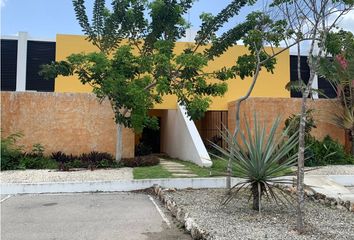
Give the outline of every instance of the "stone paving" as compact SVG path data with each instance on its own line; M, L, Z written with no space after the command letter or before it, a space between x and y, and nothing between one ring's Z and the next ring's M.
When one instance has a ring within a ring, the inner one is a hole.
M188 169L185 165L171 161L161 158L160 159L160 164L167 170L171 173L173 177L198 177L197 175L193 173L190 169Z

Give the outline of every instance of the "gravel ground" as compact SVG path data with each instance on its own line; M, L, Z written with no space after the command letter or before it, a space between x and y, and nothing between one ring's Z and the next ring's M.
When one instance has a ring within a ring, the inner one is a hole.
M133 178L132 168L121 168L117 169L100 169L92 171L88 170L84 170L72 171L65 172L54 170L26 170L4 171L0 172L1 183L27 183L50 182L75 182L98 181L103 181L120 180L124 179L128 180Z
M298 235L294 229L296 225L296 214L294 209L290 209L284 206L278 206L274 203L270 202L263 202L262 215L250 209L250 205L247 201L248 199L244 194L238 197L225 206L220 206L219 202L224 196L225 190L219 189L210 189L206 190L188 190L165 193L173 198L173 200L189 214L201 228L211 233L210 239L224 240L237 239L247 240L266 239L278 240L291 239L307 239L320 240L328 239L335 240L354 239L354 214L344 210L333 209L310 201L305 202L305 217L306 233L302 235Z
M305 169L311 171L306 172L306 174L311 175L354 175L354 165L330 165L332 166L314 167L306 167Z

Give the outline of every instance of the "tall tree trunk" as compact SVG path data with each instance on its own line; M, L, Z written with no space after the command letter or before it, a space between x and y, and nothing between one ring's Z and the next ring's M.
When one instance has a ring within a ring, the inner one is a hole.
M117 126L116 143L116 154L115 158L116 162L120 162L122 158L123 145L122 142L123 141L122 132L123 127L122 124L117 123L116 126Z
M247 99L251 94L257 81L260 70L262 65L260 60L259 51L258 51L256 55L257 57L257 64L253 78L252 82L245 96L242 97L237 100L235 106L235 129L233 135L229 137L234 138L236 142L238 132L240 128L240 107L241 103ZM232 158L230 157L228 161L227 169L226 186L230 193L231 188L232 168ZM234 151L234 147L233 146L229 146L231 150L231 154L232 156L232 151Z
M304 225L303 222L303 217L304 195L304 158L305 144L305 140L306 112L306 105L307 97L304 97L307 94L303 94L303 98L301 109L300 127L299 130L299 140L298 159L297 180L297 199L298 197L297 206L297 229L299 233L303 232Z

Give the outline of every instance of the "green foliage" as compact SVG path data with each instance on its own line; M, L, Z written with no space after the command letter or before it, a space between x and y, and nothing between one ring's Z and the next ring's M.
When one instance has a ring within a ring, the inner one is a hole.
M330 136L326 136L322 141L317 140L311 136L311 130L316 127L312 114L313 110L309 109L306 113L305 141L305 147L306 145L305 154L305 166L321 166L335 164L349 164L353 163L353 158L345 153L344 147L336 141L331 138ZM300 120L300 115L293 115L286 119L284 131L287 129L288 136L291 136L297 132L299 128ZM297 145L289 154L295 154L299 151Z
M306 160L305 161L305 165L310 167L315 166L335 165L346 164L354 164L354 158L350 155L346 154L344 148L341 144L334 140L328 135L321 141L311 138L307 141L307 148L305 151Z
M246 133L240 132L240 141L234 138L228 130L221 132L223 138L227 143L229 147L225 149L215 144L214 147L222 153L226 159L232 158L233 163L237 165L237 169L236 176L245 180L232 187L229 194L224 201L224 204L228 203L243 188L250 187L251 192L249 197L253 196L253 210L260 210L260 201L263 195L276 201L282 202L281 198L273 188L278 188L276 184L289 183L287 180L278 178L292 173L291 167L296 165L297 154L289 154L298 143L298 134L287 137L288 129L282 134L278 136L275 131L279 128L280 118L276 119L271 126L269 134L266 134L266 126L260 124L255 115L253 129L246 121Z
M274 52L269 52L265 51L264 46L267 45L276 47L280 46L280 42L287 38L290 34L287 30L287 23L283 20L275 21L265 13L261 12L252 12L246 17L246 21L225 32L221 37L213 39L211 47L206 50L206 53L209 59L213 59L220 56L228 49L239 41L242 40L244 44L248 49L249 53L239 56L236 61L234 66L216 71L216 76L223 80L226 80L238 76L242 79L254 76L258 64L267 71L273 73L277 59L273 57Z
M21 146L17 146L16 143L23 135L22 133L15 133L3 138L1 138L1 170L10 170L17 169L19 166L20 160L22 156L22 148Z
M102 152L93 151L87 154L81 154L80 159L84 167L85 165L88 169L93 170L99 168L103 168L113 166L115 163L115 161L112 155L108 153Z
M216 38L216 33L223 25L225 23L229 21L229 19L237 15L242 8L248 4L253 4L256 2L252 0L233 0L223 9L215 16L213 16L210 14L204 13L200 16L202 23L199 31L198 32L195 40L197 43L206 44L210 41ZM220 41L218 42L222 43L225 41Z
M172 177L172 173L170 173L167 169L160 165L154 165L156 166L144 167L136 167L133 169L133 173L134 179L151 179L164 178L168 178Z
M96 152L94 151L87 154L82 154L81 156L69 155L62 152L61 151L52 153L50 157L44 155L45 147L38 143L33 145L32 150L28 153L23 152L23 147L16 144L19 139L23 137L23 133L15 133L1 139L1 170L15 170L19 169L23 170L28 169L55 169L57 168L62 171L68 171L72 168L87 168L91 169L102 168L112 168L119 167L111 154L103 152Z
M39 156L35 157L34 155L28 155L26 154L21 157L19 167L18 165L18 169L56 169L58 166L56 162L50 158L43 156Z
M325 45L326 50L333 56L335 56L344 52L346 53L345 57L347 57L353 54L354 54L354 44L353 33L347 31L341 30L337 32L330 32L327 36L326 40Z
M168 1L162 0L155 0L150 2L143 0L127 1L129 0L113 1L111 11L106 9L104 0L96 0L94 4L92 23L87 17L84 0L73 2L77 18L84 32L92 43L100 49L101 53L73 54L64 61L56 62L42 67L41 74L47 77L62 75L66 76L77 74L81 82L93 86L93 91L100 100L109 99L115 114L116 122L141 133L144 127L157 128L157 119L148 115L148 110L152 108L155 103L161 103L162 95L173 94L177 96L179 102L185 105L189 116L193 119L201 118L210 104L210 96L222 96L226 91L228 86L224 83L207 83L207 79L216 77L204 73L203 68L208 64L208 58L203 54L196 52L197 47L193 50L188 48L178 55L174 54L175 42L185 35L186 29L190 25L182 18L192 6L193 0ZM144 12L148 12L149 17L144 17ZM121 40L128 39L127 43Z
M350 32L340 31L330 33L325 44L327 51L333 55L333 58L321 58L320 60L319 71L332 85L337 92L339 100L337 106L338 110L329 116L329 122L342 129L348 130L351 134L353 140L354 132L354 76L354 35ZM352 140L352 154L354 157L354 141Z
M94 2L92 22L90 22L86 13L85 0L73 0L73 4L77 20L88 39L93 45L97 46L100 51L107 53L118 47L118 46L124 38L132 37L133 36L140 37L139 32L143 32L147 28L147 24L143 14L147 0L136 0L132 1L122 0L114 0L111 5L112 11L105 6L105 0L95 0Z
M20 170L29 169L53 169L57 168L56 162L51 159L44 156L44 147L40 144L34 144L31 152L27 153L23 152L23 146L17 146L16 143L19 139L23 137L23 133L14 133L16 134L11 134L7 137L1 139L1 170L15 170L22 169Z
M288 129L288 135L291 136L295 134L298 130L300 126L300 115L296 115L292 114L292 115L288 117L285 121L285 126L284 130ZM305 141L311 138L311 136L310 134L312 129L315 128L316 128L315 122L312 114L313 110L314 109L308 109L306 112L305 116L306 120L305 133Z
M57 162L59 170L62 171L69 171L70 167L70 161L72 160L71 156L68 155L60 151L59 151L51 154L51 159L53 159Z

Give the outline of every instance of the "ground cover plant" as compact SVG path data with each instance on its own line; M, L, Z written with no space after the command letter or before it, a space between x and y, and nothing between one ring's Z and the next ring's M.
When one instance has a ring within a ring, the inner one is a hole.
M1 137L1 170L17 169L16 168L18 167L20 161L20 157L22 154L22 150L21 146L16 146L16 142L24 135L20 133L16 133L14 134L10 134L9 136L5 137Z
M149 179L164 178L168 178L172 177L172 174L168 171L164 167L160 165L155 165L157 166L141 167L137 167L133 168L133 173L134 179Z
M17 144L18 141L23 137L23 133L15 133L1 138L1 170L14 170L19 169L17 170L32 169L53 169L57 168L56 162L51 159L43 155L44 149L43 145L38 144L34 144L32 150L29 152L23 152L23 146Z
M223 159L217 158L213 158L211 159L213 163L211 167L207 168L208 167L201 167L191 162L173 158L167 157L166 156L163 158L170 162L173 162L181 164L185 166L187 171L188 170L193 174L197 175L199 177L219 177L227 175L227 161ZM173 177L171 173L166 170L162 165L158 165L156 166L134 167L133 171L134 179L140 179L161 178L166 178ZM234 176L236 176L235 172L237 172L237 166L233 164L233 170ZM124 164L124 166L130 166L130 164ZM126 159L122 159L123 163Z
M194 174L195 174L199 177L211 177L226 176L227 174L227 161L224 161L226 160L214 157L212 159L211 157L212 164L213 163L211 167L207 168L208 167L201 167L191 162L172 158L165 158L168 160L174 162L179 163L183 165ZM233 164L233 172L234 174L237 170L237 166ZM234 176L236 176L235 173Z
M34 144L30 152L25 152L23 146L17 144L19 140L23 137L23 133L15 133L1 139L1 170L14 170L37 169L57 169L61 171L68 171L75 168L85 168L93 170L100 168L114 168L122 166L114 162L114 158L110 153L93 151L89 153L84 153L78 156L71 154L67 154L61 151L53 152L49 157L44 154L45 150L44 146L40 144Z
M338 141L334 140L328 135L322 140L317 140L314 138L310 138L306 144L307 148L305 151L306 160L305 161L305 166L311 167L314 166L337 165L354 164L354 160L353 155L346 153L344 148Z

